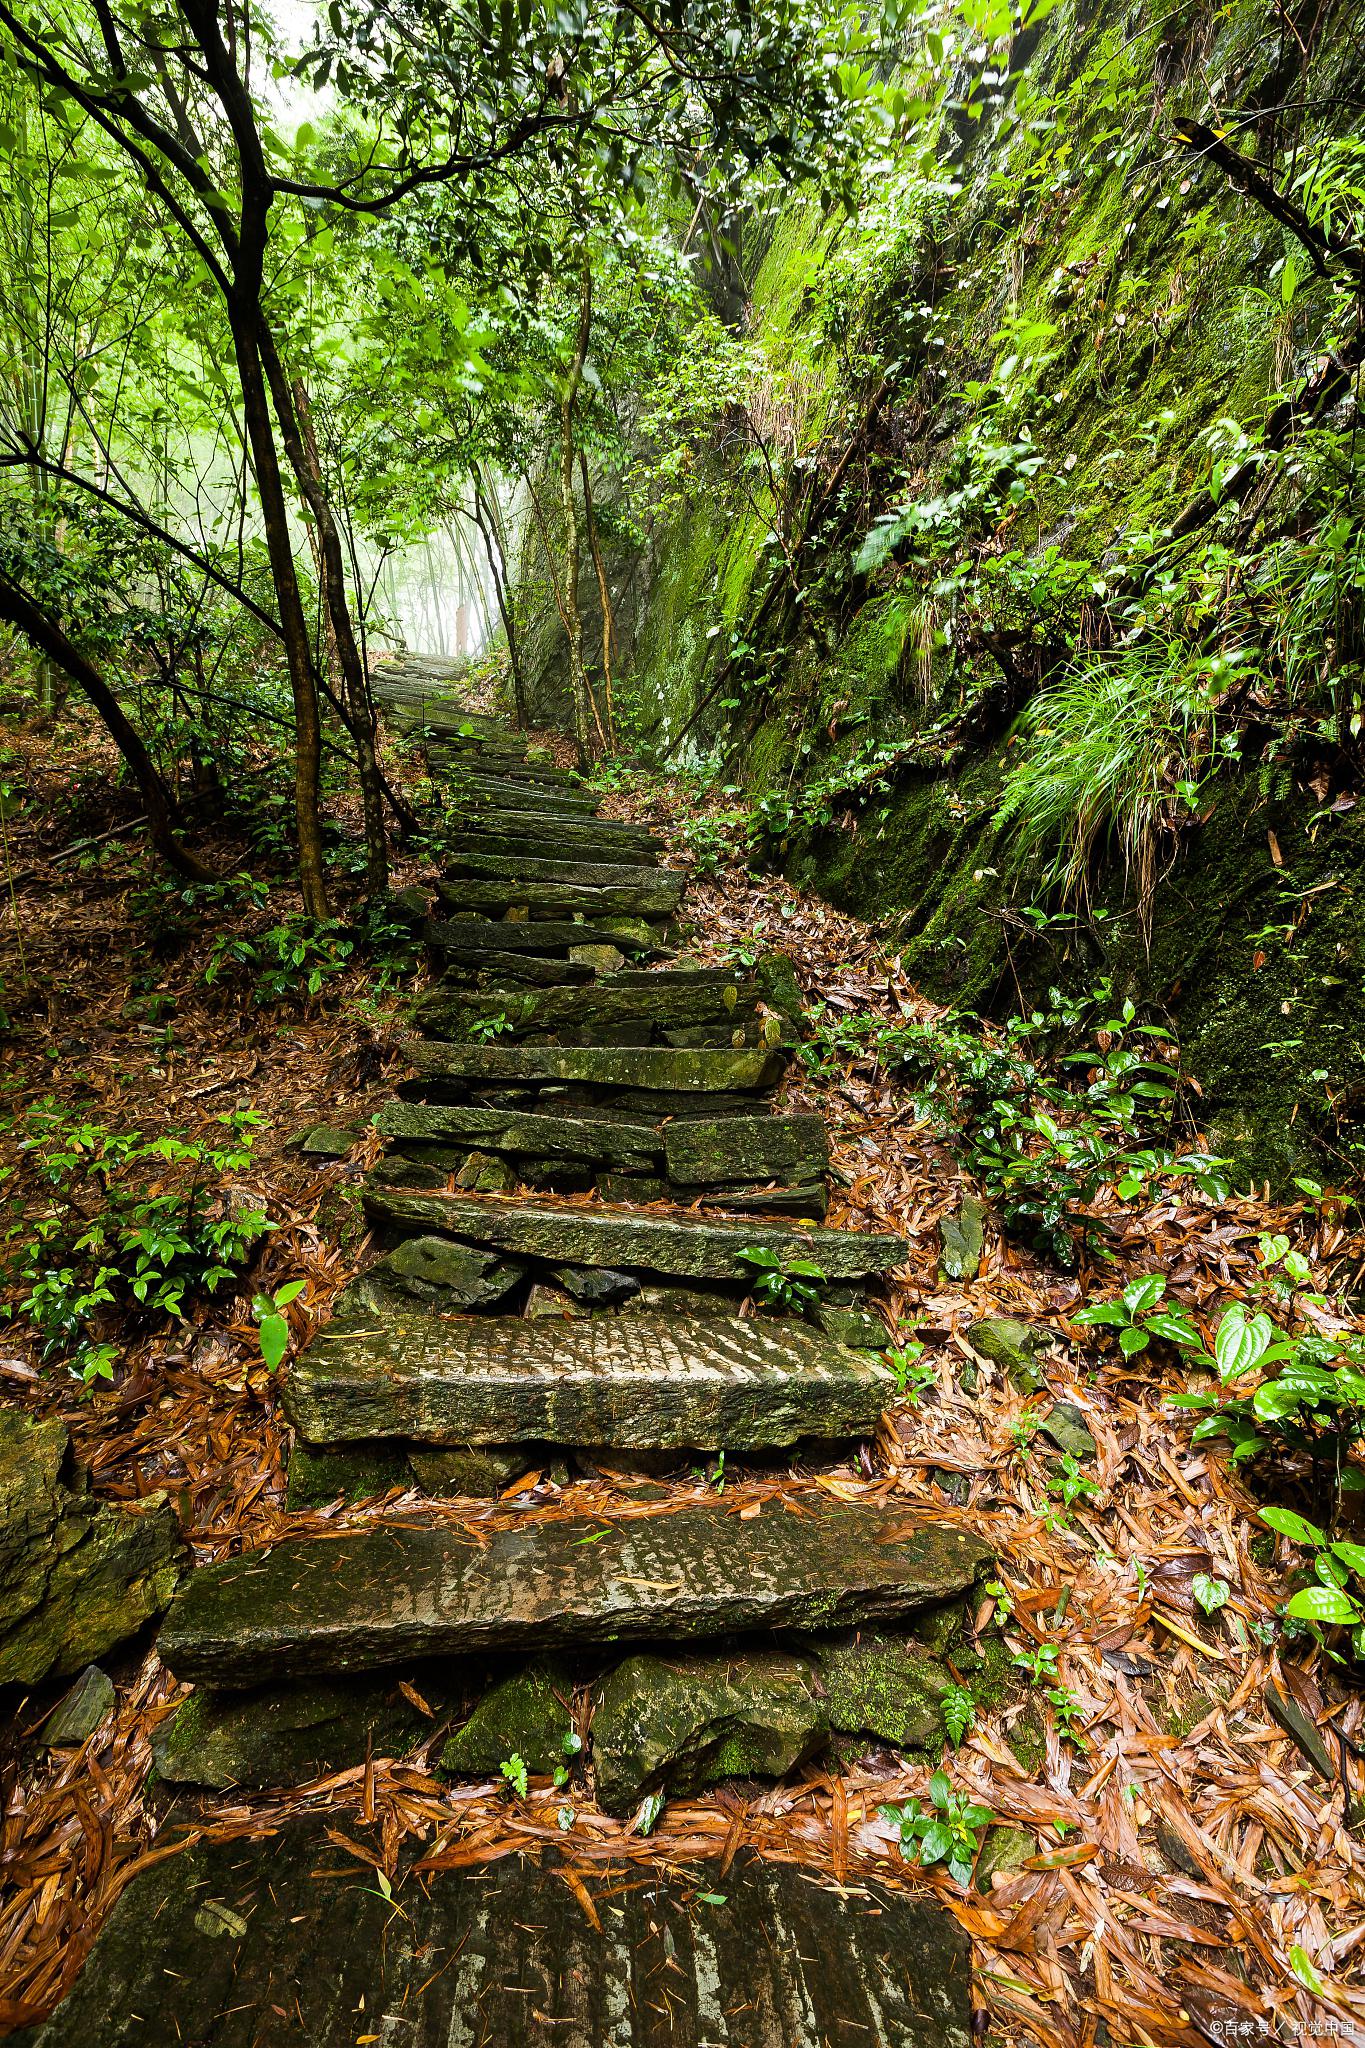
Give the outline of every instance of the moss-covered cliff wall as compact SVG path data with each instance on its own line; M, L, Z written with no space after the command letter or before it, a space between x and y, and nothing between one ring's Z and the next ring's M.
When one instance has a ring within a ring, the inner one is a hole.
M748 438L719 430L683 507L653 529L628 678L640 729L664 755L681 735L753 800L758 854L897 931L922 986L963 1006L993 1007L1106 977L1177 1026L1216 1135L1259 1175L1352 1168L1362 1077L1362 835L1353 808L1365 591L1354 445L1359 280L1334 248L1359 233L1361 206L1340 196L1361 174L1365 56L1350 5L1272 12L1248 0L1115 10L1069 0L1032 30L982 33L953 8L906 55L913 114L866 168L860 216L836 222L805 201L787 206L750 277ZM1290 210L1281 218L1234 171L1250 163Z

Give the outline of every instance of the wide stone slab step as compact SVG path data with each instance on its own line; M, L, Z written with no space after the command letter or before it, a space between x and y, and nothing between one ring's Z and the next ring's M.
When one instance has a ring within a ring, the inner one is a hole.
M404 1052L422 1076L467 1086L536 1088L573 1083L600 1089L668 1094L759 1093L776 1087L786 1063L780 1052L760 1050L687 1049L626 1047L464 1044L423 1039L406 1042Z
M254 2048L266 2042L310 2048L353 2048L357 2039L421 2048L836 2048L969 2048L971 2036L969 1941L949 1915L922 1899L861 1875L855 1888L827 1886L796 1866L765 1863L743 1848L721 1878L714 1864L649 1871L647 1884L630 1879L625 1863L585 1877L600 1899L585 1913L578 1864L571 1890L551 1848L543 1862L511 1855L482 1866L410 1877L406 1859L395 1874L393 1902L320 1823L290 1824L266 1839L197 1844L148 1868L127 1885L72 1991L49 2022L16 2039L16 2048Z
M576 887L634 886L668 893L672 909L681 898L686 878L681 871L669 868L645 873L638 866L545 857L516 858L497 854L465 852L450 856L443 871L446 878L473 877L496 880L555 882Z
M669 870L643 869L632 871L637 877L635 881L596 887L559 882L534 881L512 876L495 880L469 876L437 885L439 902L457 915L475 912L500 916L513 909L568 918L578 914L589 918L615 915L642 918L668 917L675 909L681 892Z
M307 1443L336 1444L392 1437L433 1444L502 1444L527 1440L628 1449L699 1448L739 1451L790 1446L802 1439L872 1436L895 1389L892 1375L873 1355L855 1353L803 1324L778 1319L601 1315L542 1320L444 1315L428 1309L375 1313L345 1296L336 1316L311 1342L291 1369L285 1392L285 1412Z
M428 922L425 932L426 942L435 953L468 957L491 952L508 953L525 952L545 956L585 944L610 943L625 951L649 954L660 945L658 932L647 927L638 931L630 930L631 919L608 928L587 922L511 920L474 916Z
M652 976L629 976L624 970L580 988L548 987L534 992L486 990L477 994L438 986L422 997L413 1012L420 1029L433 1034L463 1032L484 1018L503 1017L507 1036L514 1039L570 1031L577 1035L640 1022L657 1031L682 1028L736 1029L754 1017L761 990L744 981L699 982L693 975L666 970Z
M468 821L491 830L509 830L521 833L552 827L558 843L570 845L589 839L597 842L656 847L661 843L649 826L603 817L594 813L570 816L554 810L538 812L516 802L501 807L495 802L462 802L457 791L449 806L453 822L458 826Z
M739 1254L758 1245L780 1256L816 1262L830 1281L864 1279L900 1266L909 1254L906 1241L895 1235L759 1223L722 1223L693 1216L614 1210L603 1205L490 1200L463 1196L417 1195L368 1184L362 1200L370 1221L391 1229L443 1235L544 1261L631 1269L740 1283L755 1271Z
M481 772L460 773L449 792L453 805L476 807L489 803L522 810L536 808L580 815L593 815L597 808L597 798L566 781L558 785L543 783L539 788L531 787L510 776Z
M625 1171L644 1171L662 1158L663 1139L655 1123L602 1117L584 1118L473 1106L392 1101L384 1105L374 1118L374 1127L387 1138L424 1145L461 1146L540 1159L611 1165Z
M392 1522L334 1538L291 1540L198 1569L176 1599L157 1639L161 1658L179 1680L242 1687L274 1679L387 1668L416 1658L638 1642L673 1641L898 1622L965 1594L991 1562L987 1544L962 1530L913 1519L898 1508L819 1501L797 1514L770 1503L751 1521L712 1503L612 1522L599 1517L507 1526L472 1535L454 1527Z
M681 1186L715 1187L772 1182L797 1186L817 1183L827 1173L830 1159L829 1137L822 1119L814 1116L733 1117L711 1121L699 1119L670 1123L662 1132L668 1178Z
M472 856L498 856L524 862L543 858L548 844L557 846L579 863L640 866L657 866L660 850L657 843L603 838L594 821L569 838L556 820L552 829L533 829L524 821L516 829L496 827L482 820L460 826L458 854Z

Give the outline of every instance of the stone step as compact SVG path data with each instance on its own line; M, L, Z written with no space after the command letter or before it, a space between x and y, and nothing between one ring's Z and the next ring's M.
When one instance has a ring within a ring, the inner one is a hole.
M463 807L455 800L451 805L452 823L457 833L469 828L492 832L510 832L521 836L553 829L555 845L568 849L584 843L605 846L657 848L660 843L650 827L593 815L568 816L551 811L542 812L513 805L502 809L493 804Z
M833 1281L859 1280L889 1271L905 1262L909 1249L904 1239L890 1234L703 1220L691 1214L624 1211L597 1204L493 1200L463 1196L407 1194L368 1183L363 1196L366 1213L377 1225L410 1233L434 1233L555 1264L570 1263L743 1283L755 1270L737 1255L759 1245L783 1258L812 1261Z
M517 828L505 828L482 821L460 825L457 856L501 856L521 863L543 858L547 845L555 845L577 862L592 865L657 866L660 850L657 843L602 838L593 820L571 837L557 829L532 828L524 819Z
M418 1000L413 1015L421 1030L434 1034L464 1032L483 1019L505 1017L508 1035L518 1040L567 1030L577 1033L608 1030L615 1026L642 1021L657 1030L693 1027L735 1028L753 1017L758 993L753 984L731 977L717 984L667 970L645 977L632 977L623 970L582 988L547 987L533 992L486 989L476 994L438 986Z
M594 815L599 799L567 782L557 785L542 783L539 788L532 788L510 776L472 770L461 774L448 793L452 806L475 808L489 803L519 810L539 808L559 814Z
M532 1158L610 1165L626 1171L645 1171L662 1164L663 1138L653 1122L602 1117L584 1118L509 1109L396 1101L386 1103L374 1117L374 1127L389 1139L443 1147L462 1146Z
M490 880L508 879L517 882L548 882L583 888L631 886L650 890L670 910L676 907L685 886L686 875L675 869L644 869L635 864L599 863L569 859L511 856L465 852L450 857L443 872L446 878L472 877Z
M470 1013L470 1021L487 1014L496 1017L504 1013L505 1006L531 990L589 986L598 979L596 968L585 961L572 961L564 956L475 951L464 957L446 953L437 987L422 1001L432 1000L438 991L453 1002L476 1001L481 1005ZM496 998L489 1007L482 1007L483 991L491 991Z
M778 1051L673 1048L467 1044L418 1038L405 1043L404 1053L424 1078L468 1086L535 1089L571 1083L595 1089L694 1095L713 1093L759 1093L777 1086L786 1062Z
M971 2048L969 1939L939 1907L861 1873L854 1888L827 1885L799 1866L764 1862L742 1847L721 1878L714 1863L650 1870L647 1883L622 1882L622 1868L558 1867L556 1850L447 1870L413 1873L408 1853L393 1874L393 1903L329 1834L327 1820L287 1823L265 1839L199 1842L146 1868L127 1885L73 1987L51 2020L21 2037L22 2048L248 2048L248 2043L349 2048L360 2038L411 2048L666 2048L872 2048Z
M545 957L583 945L610 944L630 953L648 953L662 948L660 932L628 917L594 922L513 920L471 916L454 919L428 921L423 935L432 952L468 959L489 953L530 953Z
M669 1179L682 1186L731 1187L757 1183L815 1184L828 1172L830 1153L828 1134L821 1118L813 1115L732 1118L710 1122L700 1119L668 1124L663 1133L665 1160Z
M903 1509L820 1500L798 1515L771 1503L747 1522L718 1502L613 1521L601 1516L487 1528L476 1538L457 1527L391 1522L333 1538L292 1539L195 1570L173 1604L156 1645L164 1663L179 1680L240 1687L281 1679L381 1669L419 1659L637 1642L664 1642L899 1622L964 1595L990 1564L990 1548L974 1534L909 1516Z
M895 1387L891 1373L871 1354L854 1352L800 1323L773 1318L584 1315L565 1319L445 1315L427 1308L373 1310L344 1295L333 1320L316 1335L290 1370L284 1399L287 1416L305 1442L323 1445L392 1438L442 1445L485 1445L532 1441L629 1449L694 1448L737 1452L790 1446L803 1438L834 1439L874 1435Z
M635 918L667 918L675 910L680 892L668 881L668 871L643 869L632 871L639 879L631 883L592 887L511 877L503 879L463 878L438 884L437 895L441 904L458 915L475 911L500 917L511 909L527 910L534 920L538 915L564 918L622 915Z

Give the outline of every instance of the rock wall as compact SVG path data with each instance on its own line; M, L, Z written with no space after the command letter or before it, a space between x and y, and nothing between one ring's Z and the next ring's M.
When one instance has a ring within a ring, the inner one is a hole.
M1177 120L1240 107L1233 139L1279 167L1278 109L1302 90L1340 132L1365 70L1346 6L1328 6L1311 25L1308 86L1297 42L1252 1L1113 11L1075 0L1012 45L966 53L952 89L976 114L947 113L928 167L886 154L858 223L832 222L805 201L789 205L750 280L749 332L768 366L749 410L793 469L802 595L785 592L772 536L720 428L687 506L638 557L636 622L623 687L661 755L683 730L763 807L768 852L796 877L893 929L930 993L972 1007L993 1007L1106 977L1177 1025L1216 1136L1258 1177L1349 1170L1365 1081L1361 1042L1361 838L1346 764L1321 733L1242 731L1224 770L1160 836L1150 920L1115 846L1103 841L1084 892L1067 906L1013 826L991 823L1022 742L1016 716L1044 666L1052 586L1077 569L1104 603L1147 533L1170 521L1257 436L1272 395L1313 374L1332 306L1294 239L1178 135ZM963 530L979 576L1005 557L1015 566L989 631L963 632L961 590L901 535L882 564L854 566L867 532L907 496ZM1293 463L1264 495L1260 533L1294 527ZM1239 532L1231 503L1224 524L1234 576ZM1031 613L1018 596L1033 570L1041 592Z

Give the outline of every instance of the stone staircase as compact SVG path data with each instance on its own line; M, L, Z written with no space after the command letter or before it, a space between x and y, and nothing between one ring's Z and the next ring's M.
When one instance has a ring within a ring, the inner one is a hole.
M163 1662L197 1691L157 1736L157 1768L168 1785L271 1789L433 1741L414 1699L447 1730L433 1758L449 1773L496 1777L504 1761L571 1786L622 1816L733 1777L781 1777L844 1735L940 1750L946 1647L961 1640L965 1602L990 1562L982 1541L879 1500L842 1500L812 1486L746 1505L706 1486L694 1460L788 1461L873 1436L894 1385L873 1290L907 1253L899 1237L824 1227L829 1147L820 1119L772 1107L801 1015L790 962L703 968L677 956L681 882L648 829L602 819L579 781L491 722L389 680L389 709L425 730L433 774L446 778L455 830L427 932L441 977L417 1006L408 1078L375 1120L385 1148L362 1193L381 1251L292 1367L283 1400L295 1433L290 1505L418 1486L431 1495L506 1497L464 1521L412 1507L328 1537L301 1536L194 1571L158 1638ZM930 1915L860 1921L858 1965L834 2000L810 1989L750 2021L742 1929L720 1979L694 1919L694 1894L659 1895L698 1974L676 1987L694 2022L657 2033L630 1993L628 1960L599 1961L589 2009L544 2005L545 2031L458 2032L459 2040L735 2042L801 2048L865 2027L896 1938L953 1956L951 1985L933 1971L886 2039L965 2043L965 1958ZM124 1913L101 1947L116 1986L104 2010L160 1997L160 2040L202 2020L191 1991L157 1992L157 1956L179 1984L179 1952ZM553 1516L514 1488L529 1471L609 1477L619 1508ZM753 1310L754 1257L818 1269L820 1301L809 1316ZM397 2041L455 2040L447 1986L409 2005ZM391 2039L339 2010L307 2040ZM509 1932L479 1921L490 1971L515 1970ZM59 2012L40 2040L75 2043ZM468 1910L447 1896L444 1939ZM771 1918L800 1918L802 1886Z

